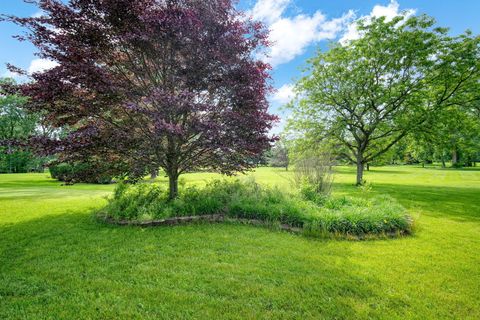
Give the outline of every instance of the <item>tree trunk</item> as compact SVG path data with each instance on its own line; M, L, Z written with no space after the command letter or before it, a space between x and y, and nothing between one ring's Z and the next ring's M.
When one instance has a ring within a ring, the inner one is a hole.
M446 168L445 158L444 155L442 155L441 160L442 164L442 168Z
M452 151L452 166L456 164L457 164L458 160L458 154L456 149L455 147Z
M369 171L370 169L369 163L366 163L366 170Z
M178 197L178 174L169 174L169 199L172 200Z
M363 157L359 155L358 157L357 155L357 168L356 185L358 186L363 184L363 178L364 164L362 158Z
M158 169L152 169L151 171L151 175L150 179L154 180L155 179L158 177Z
M12 155L11 147L12 146L8 145L8 153L7 157L8 161L8 165L9 169L8 168L8 173L13 173L12 170L13 170L12 167L12 158L11 153Z

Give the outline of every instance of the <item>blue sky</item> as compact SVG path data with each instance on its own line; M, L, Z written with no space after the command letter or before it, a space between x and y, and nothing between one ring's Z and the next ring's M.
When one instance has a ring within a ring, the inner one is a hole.
M384 15L388 17L404 12L408 14L421 14L425 13L436 18L438 25L451 28L451 34L458 34L468 29L472 30L476 34L480 33L480 26L478 16L480 9L480 0L322 0L241 0L238 6L257 19L264 21L271 30L271 39L275 43L271 49L269 61L274 67L272 73L274 87L279 90L270 98L272 111L284 116L279 108L282 104L286 103L291 95L291 83L300 76L300 68L305 65L305 60L312 56L318 47L326 49L329 42L355 37L355 31L351 23L360 17ZM0 26L0 76L8 75L5 63L11 63L27 70L34 71L49 67L53 64L47 61L39 60L34 55L35 49L31 44L19 42L11 37L22 32L18 27L10 23L2 22ZM0 13L24 16L31 16L38 13L38 9L33 5L25 3L21 0L0 0Z

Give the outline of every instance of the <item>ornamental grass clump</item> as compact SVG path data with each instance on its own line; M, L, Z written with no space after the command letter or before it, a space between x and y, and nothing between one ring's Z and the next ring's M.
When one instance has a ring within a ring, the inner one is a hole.
M351 236L360 237L366 237L370 235L385 235L408 234L412 232L412 222L405 209L394 199L390 196L384 195L367 199L359 198L349 198L345 197L328 199L322 207L320 205L314 216L305 227L310 233L314 233Z

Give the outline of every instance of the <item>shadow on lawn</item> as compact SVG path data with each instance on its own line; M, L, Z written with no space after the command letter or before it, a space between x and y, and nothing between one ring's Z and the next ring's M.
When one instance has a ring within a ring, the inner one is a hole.
M368 172L365 168L364 173L376 173L397 174L411 174L411 172L402 170L393 170L385 169L384 167L380 167L370 166L370 170ZM356 172L356 168L352 166L337 166L339 167L334 167L333 169L335 173L344 174L349 174L354 175ZM403 167L399 166L397 167L400 169ZM391 168L393 167L388 167Z
M56 180L45 180L39 181L34 179L31 179L27 180L0 180L0 188L28 188L53 187L57 187L61 185L63 183Z
M40 203L43 201L55 201L61 198L68 198L82 196L89 196L96 197L100 194L97 190L81 189L70 189L70 187L65 187L65 189L60 190L55 190L53 195L47 189L37 188L18 190L13 193L6 191L4 192L0 191L0 201L29 201ZM109 194L110 190L105 190L105 197Z
M55 317L55 305L59 303L62 316L82 318L99 310L108 318L121 314L119 308L130 308L129 315L187 316L193 314L207 316L215 313L219 316L260 316L266 313L279 316L292 314L332 318L354 318L356 311L351 306L351 301L368 305L377 299L372 289L377 281L375 277L355 274L355 264L348 260L351 253L349 243L313 241L299 236L243 225L207 224L145 229L134 227L120 228L96 223L88 213L72 212L9 225L0 226L0 294L6 307L0 313L17 308L26 310L49 310L49 316ZM399 303L384 297L383 303ZM136 308L140 302L145 308Z
M418 169L426 170L445 171L457 171L461 172L476 171L480 171L480 167L462 167L458 168L450 167L446 167L444 168L440 166L427 166L423 167L420 165L410 165L407 167Z
M366 170L363 172L368 173L374 173L391 174L411 174L411 172L398 170L388 170L382 169L378 167L370 167L370 170L368 171Z
M364 173L374 173L397 174L412 174L414 173L408 170L412 168L424 170L441 171L451 171L466 172L473 171L471 172L480 171L480 167L473 167L453 168L451 167L443 168L440 166L429 166L423 167L420 165L399 165L395 166L389 166L385 167L381 166L371 166L369 171L365 170ZM342 174L355 174L356 168L352 166L337 166L339 167L334 167L334 172ZM399 168L396 170L384 169L386 168Z

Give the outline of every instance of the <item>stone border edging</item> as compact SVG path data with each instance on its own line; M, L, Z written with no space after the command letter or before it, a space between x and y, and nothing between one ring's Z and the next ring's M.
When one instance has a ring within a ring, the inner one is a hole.
M302 233L304 229L286 224L276 223L254 219L239 218L229 217L223 214L211 214L209 215L185 216L167 218L158 220L142 221L115 220L107 216L103 216L102 221L112 225L123 226L135 226L145 228L149 227L183 225L198 222L204 222L215 223L228 222L245 224L257 226L272 227L277 228L280 230L298 234ZM342 234L338 235L332 234L333 238L352 240L360 240L376 239L384 237L389 238L396 238L412 234L412 232L404 232L402 231L383 234L349 235ZM413 222L412 218L408 216L409 220Z
M115 220L107 217L103 220L108 223L120 226L132 226L145 227L166 226L179 225L202 221L209 222L219 223L220 222L239 222L245 224L260 226L267 226L272 225L267 222L255 219L250 219L234 218L228 217L222 214L213 214L209 215L187 216L179 217L175 217L158 220L144 221ZM287 224L279 224L279 229L282 230L296 233L300 233L304 230L302 228L294 227Z

